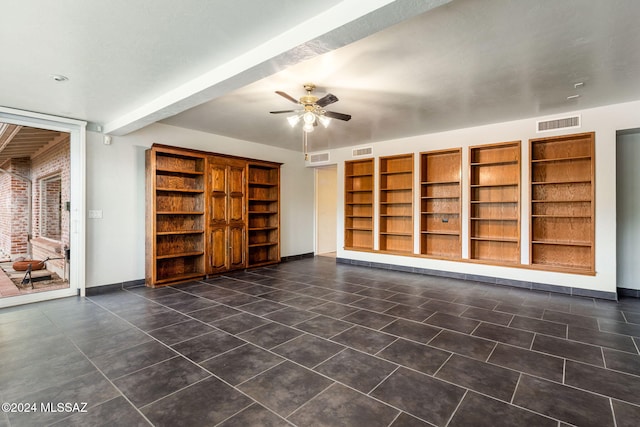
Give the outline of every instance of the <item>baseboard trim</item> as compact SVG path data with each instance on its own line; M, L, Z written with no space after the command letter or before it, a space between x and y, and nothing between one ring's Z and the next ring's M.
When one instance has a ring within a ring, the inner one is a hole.
M315 256L313 252L308 252L310 253L307 253L296 255L281 257L281 262L287 262L305 259L306 258L312 258Z
M111 284L92 287L86 288L85 292L86 296L94 296L118 291L122 290L122 283L115 284Z
M628 297L640 298L640 290L636 289L622 288L617 288L618 292L618 295Z
M574 296L587 297L616 301L619 293L593 290L540 283L508 279L471 274L460 273L438 270L428 269L367 261L354 260L346 258L336 258L337 263L406 272L425 275L458 279L463 280L480 282L523 289L544 291Z
M86 288L85 293L88 296L93 296L102 294L121 290L135 287L144 286L146 280L142 279L126 281L125 282L110 284L91 287Z

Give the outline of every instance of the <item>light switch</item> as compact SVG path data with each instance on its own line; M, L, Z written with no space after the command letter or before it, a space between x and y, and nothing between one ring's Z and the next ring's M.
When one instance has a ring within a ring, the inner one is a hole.
M101 219L103 216L102 210L89 210L88 212L88 216L91 220L91 218L96 219Z

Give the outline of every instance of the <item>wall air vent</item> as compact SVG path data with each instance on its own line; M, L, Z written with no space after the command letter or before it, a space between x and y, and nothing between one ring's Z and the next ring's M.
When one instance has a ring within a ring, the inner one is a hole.
M371 146L367 147L355 148L352 151L352 157L359 157L368 156L372 155L372 151L373 151Z
M553 119L549 120L537 121L536 126L536 132L538 133L558 130L565 129L577 128L581 127L581 117L582 116L578 115L566 117Z
M330 159L329 152L323 152L321 153L310 154L309 157L309 164L325 163L329 161Z

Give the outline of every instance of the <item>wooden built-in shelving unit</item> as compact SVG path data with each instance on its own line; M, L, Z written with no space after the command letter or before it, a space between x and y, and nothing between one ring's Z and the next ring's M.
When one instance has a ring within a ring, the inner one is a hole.
M248 254L248 267L280 262L279 237L280 216L279 183L279 167L267 164L248 163Z
M426 152L421 153L421 222L420 226L421 238L420 248L421 254L432 256L457 259L461 257L461 148Z
M364 160L345 161L345 240L344 245L345 249L356 250L373 250L373 196L374 174L374 159L362 159Z
M154 144L146 153L146 268L145 281L147 286L156 287L203 277L232 270L280 262L280 199L279 194L280 164Z
M175 281L205 276L205 183L204 178L205 156L195 154L185 154L179 150L165 149L147 150L146 158L147 164L147 211L153 213L147 224L147 232L149 237L146 242L146 281L159 285Z
M413 168L414 160L412 154L394 156L380 157L379 162L379 183L380 187L379 208L379 250L397 253L413 253Z
M500 264L520 263L520 162L521 146L520 141L470 147L470 208L469 245L470 259L489 261Z
M594 215L595 211L594 200L594 146L595 136L593 132L573 135L536 139L530 141L531 183L531 210L530 233L531 239L530 262L535 265L573 272L594 273Z

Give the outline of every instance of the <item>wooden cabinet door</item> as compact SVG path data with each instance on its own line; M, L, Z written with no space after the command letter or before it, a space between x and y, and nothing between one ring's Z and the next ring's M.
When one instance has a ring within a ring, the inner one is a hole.
M210 223L211 230L209 234L209 257L208 274L213 274L235 269L245 268L245 258L245 187L246 163L222 158L211 157L209 161Z
M209 176L210 184L209 188L210 194L210 216L209 221L212 226L222 226L228 224L227 193L227 168L225 164L210 163L209 168Z
M229 166L227 170L228 212L228 216L229 222L244 222L245 218L245 166Z
M243 225L239 225L237 226L230 226L228 231L229 235L229 269L239 269L245 267L245 235L244 231L245 229Z
M228 244L227 233L228 227L222 226L224 227L217 227L212 229L209 234L209 256L207 270L207 274L214 274L228 270Z

